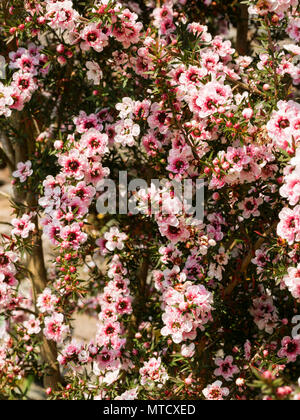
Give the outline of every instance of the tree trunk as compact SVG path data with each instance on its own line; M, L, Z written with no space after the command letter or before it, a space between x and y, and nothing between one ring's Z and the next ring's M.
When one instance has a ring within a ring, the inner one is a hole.
M36 305L36 297L47 287L47 275L44 258L43 245L39 228L39 224L38 215L32 220L36 227L36 233L34 241L32 254L28 258L28 268L31 274L33 297ZM15 124L20 132L21 130L26 136L26 141L21 141L13 146L15 158L15 168L18 162L24 162L31 159L34 153L35 137L40 133L35 133L34 124L25 114L18 113L15 118ZM57 390L59 385L62 381L57 360L57 350L56 343L47 341L45 337L42 337L41 353L42 361L48 365L48 370L43 379L45 389L51 386L52 390ZM37 195L33 192L24 192L14 188L14 198L16 202L27 204L33 210L38 207L38 200Z
M239 14L237 28L237 39L236 46L237 52L241 55L248 55L249 51L248 33L249 27L249 19L248 6L243 4L239 6Z
M35 224L37 233L32 254L30 255L28 267L31 274L34 299L36 303L36 296L42 292L47 285L47 274L45 266L43 247L41 236L38 223L38 217L36 216L33 221ZM62 382L62 381L57 360L57 348L54 342L47 341L45 337L43 337L43 343L41 347L42 361L48 364L48 370L44 377L44 387L46 388L51 387L53 391L58 389L58 384ZM28 194L27 199L28 206L37 207L36 198L34 194Z

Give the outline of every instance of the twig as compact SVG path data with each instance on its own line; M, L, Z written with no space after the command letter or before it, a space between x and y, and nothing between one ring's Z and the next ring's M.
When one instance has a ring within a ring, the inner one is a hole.
M260 237L252 248L251 246L249 251L242 262L241 267L238 274L242 274L246 275L248 267L256 251L262 246L266 239L275 228L278 223L277 219L264 234L261 238ZM224 292L224 296L229 296L237 285L239 284L241 275L237 275L235 276L234 277L234 281L228 285Z
M2 196L6 198L11 201L12 199L13 198L9 195L1 191L0 192L0 196Z

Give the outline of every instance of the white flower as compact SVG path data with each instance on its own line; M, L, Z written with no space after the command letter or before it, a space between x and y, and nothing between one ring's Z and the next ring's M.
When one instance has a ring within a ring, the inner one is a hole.
M119 111L119 115L121 119L126 119L126 118L131 116L134 108L134 102L131 98L127 97L126 97L122 99L122 103L118 103L115 108Z
M129 237L125 234L120 232L118 228L114 227L112 227L109 232L105 233L104 237L107 242L105 246L108 250L113 252L116 248L121 251L124 247L123 241L126 241Z
M0 85L0 115L5 115L3 116L8 117L11 115L11 111L10 106L14 104L14 101L12 97L13 91L14 90L10 87L8 86L4 86L1 82Z
M195 353L195 344L193 343L192 342L189 346L185 344L183 344L181 348L181 352L182 356L189 358L193 357Z
M136 400L138 395L138 387L135 388L127 391L126 391L121 395L115 398L115 400Z
M217 381L210 385L209 385L203 390L203 394L207 400L223 400L223 397L225 397L229 395L229 389L227 388L222 388L222 383L221 381Z
M116 134L115 139L116 143L120 143L124 146L132 146L136 143L134 137L137 137L140 133L140 127L138 124L134 124L134 123L131 119L127 119L118 122L115 127Z
M100 81L103 77L103 73L99 65L94 61L89 61L86 63L86 67L88 70L87 74L88 80L91 80L95 85L99 85L100 83Z
M116 370L109 372L106 373L105 377L104 377L102 382L108 385L108 386L115 382L118 378L120 373L120 369L116 369Z
M30 315L28 321L26 321L24 322L24 326L26 329L28 334L30 335L35 334L39 334L41 330L40 325L40 321L37 319L36 319L34 315Z

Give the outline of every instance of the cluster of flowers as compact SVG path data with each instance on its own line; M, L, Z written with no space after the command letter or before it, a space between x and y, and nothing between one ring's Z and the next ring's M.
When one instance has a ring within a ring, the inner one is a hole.
M75 121L77 133L82 134L80 141L76 141L74 136L69 135L67 144L64 145L62 141L57 141L56 146L60 153L58 161L62 169L60 173L55 177L49 176L44 182L44 196L40 199L39 204L44 208L46 215L42 222L44 227L44 232L50 239L55 246L61 244L62 250L77 250L87 239L87 234L82 229L84 225L83 221L96 194L96 186L103 178L109 175L109 169L102 166L102 157L108 150L108 135L99 131L102 126L95 115L88 116L83 112Z
M71 368L77 371L80 366L83 367L90 363L93 365L92 372L101 379L101 383L110 384L114 382L118 379L121 369L127 370L133 366L125 349L126 343L126 339L124 336L124 327L122 324L122 316L132 314L132 308L131 306L132 298L128 287L130 282L126 277L128 273L126 268L122 264L118 255L114 255L108 269L108 274L109 281L104 288L103 293L96 298L97 304L101 306L101 311L98 315L99 323L95 340L91 341L89 345L73 340L63 348L58 358L60 365ZM117 228L111 228L111 230L105 234L103 239L97 241L100 247L105 247L107 253L122 249L127 236L119 232ZM121 399L127 395L118 397Z
M242 147L228 147L227 152L223 151L219 152L218 156L212 162L214 166L212 169L213 175L209 185L209 189L219 189L227 185L250 183L260 179L266 180L274 178L279 167L274 163L275 157L271 150L271 146L265 146L249 145ZM254 213L256 213L258 206L263 203L259 200L255 200L253 203L253 197L245 201L242 205L242 209L246 212L244 217L249 218L247 211ZM248 205L250 199L251 204L252 205Z
M177 285L169 287L164 291L162 299L165 304L165 312L162 317L162 319L165 325L161 331L161 335L166 336L171 335L172 339L175 343L180 343L189 339L194 340L197 335L197 328L204 330L204 326L208 321L212 320L211 312L213 308L212 305L213 301L212 294L202 285L195 285L186 283L178 287L179 291L175 289Z
M85 24L84 20L74 8L72 1L69 0L65 1L47 1L46 8L33 8L32 13L39 13L39 23L46 23L56 30L68 31L68 37L73 44L78 44L83 51L89 51L91 48L97 52L102 52L105 47L109 44L109 38L112 37L122 44L123 48L128 48L132 44L136 44L139 40L143 27L142 23L137 21L138 15L127 8L124 8L121 3L117 2L112 3L108 0L102 0L98 2L93 9L92 13L99 16L109 11L111 18L110 22L104 23L89 23Z
M268 133L276 146L289 152L290 155L294 156L284 170L284 176L280 190L280 195L286 199L291 207L284 207L279 215L280 221L277 228L278 236L287 241L290 246L300 241L300 206L298 205L300 198L300 110L299 104L293 101L281 101L277 104L278 110L274 111L267 125ZM300 280L299 267L290 267L287 274L283 279L282 285L287 287L295 299L300 299Z
M287 54L276 47L254 60L250 57L237 57L230 41L209 34L207 26L193 22L186 25L189 37L194 37L193 51L184 54L177 25L184 26L187 22L178 11L187 1L168 0L153 9L153 31L142 32L143 25L138 20L139 6L133 3L129 9L114 1L100 0L82 17L71 0L43 2L25 2L25 9L31 16L26 23L38 21L41 28L45 25L60 42L56 50L60 64L64 63L63 56L78 54L85 62L78 64L87 74L87 79L97 85L104 79L102 97L99 92L93 93L93 105L84 93L72 125L66 122L57 129L62 133L54 145L59 169L43 181L44 192L38 203L44 212L43 231L59 254L53 265L53 282L37 298L38 315L25 315L16 307L32 308L31 302L15 295L18 255L13 249L24 243L37 230L37 213L33 211L13 220L12 243L0 250L0 312L14 311L13 317L26 340L43 332L45 338L60 345L58 363L77 378L86 366L88 386L84 391L103 390L96 398L110 398L122 393L117 399L133 399L142 391L148 396L161 397L164 387L173 374L180 386L175 392L185 392L189 397L203 395L206 399L220 400L235 393L243 398L252 367L259 369L265 382L274 380L267 365L269 354L276 369L282 370L281 361L294 362L300 354L300 339L274 335L274 342L269 340L279 325L284 329L290 322L280 318L282 303L276 295L281 290L272 284L273 277L264 272L280 262L280 256L274 257L267 243L276 241L271 234L265 235L257 230L272 225L264 213L276 214L283 198L290 204L281 211L277 232L286 248L300 242L300 174L299 147L300 107L294 100L279 102L265 126L266 115L272 106L255 105L258 97L273 103L270 94L270 75L283 81L283 76L290 75L295 86L300 83L297 46L286 45ZM154 186L140 190L134 195L143 214L134 230L129 218L116 217L121 228L105 226L105 234L95 242L96 232L87 226L89 214L93 213L98 184L110 174L110 164L113 177L124 156L129 169L135 174L135 162L169 181L163 191ZM30 45L10 54L10 70L17 70L10 86L0 86L0 113L8 117L13 109L21 111L34 91L41 88L40 76L48 75L50 68L40 46ZM170 194L171 181L207 177L205 184L208 196L204 223L193 222L178 196ZM79 300L88 290L96 307L100 304L99 323L95 339L85 344L72 339L71 319ZM298 39L296 1L265 0L249 10L268 17L271 12L284 22L283 17L291 18L286 31L294 41ZM90 282L106 280L100 295L87 281L82 289L77 268L97 250L108 262L107 276L99 275L98 267L90 267ZM297 248L288 253L288 269L280 284L281 289L288 288L295 299L300 299L300 268ZM145 276L132 284L132 291L144 282L149 298L145 303L145 313L140 314L129 288L131 277ZM35 175L34 162L19 162L13 175L16 183L22 184ZM244 320L238 317L250 313L254 322L247 322L249 337L242 352L244 340L228 331L227 326L240 328ZM123 84L124 97L111 95L104 60L111 66L113 80ZM154 283L146 273L134 273L142 250L149 253L149 265ZM193 368L194 362L202 366L204 358L210 358L206 385ZM294 393L297 400L296 387L283 387L276 391L280 398ZM279 155L292 158L282 175ZM0 369L5 362L8 340L0 350ZM124 219L137 235L121 232ZM265 285L256 286L254 269ZM257 234L264 239L258 250L255 243ZM110 44L117 48L106 61ZM224 349L217 351L215 334ZM219 376L227 382L228 388L219 381L213 382ZM155 224L148 230L153 212ZM276 86L276 96L281 95L280 86ZM125 381L121 370L129 372ZM231 301L231 292L237 307ZM125 383L129 390L123 392Z
M143 367L139 371L141 377L140 380L142 386L151 386L155 385L159 388L162 388L164 384L168 381L169 377L165 368L162 364L161 358L156 358L152 357L149 361L144 363Z
M256 2L255 6L250 6L249 10L251 14L252 13L261 15L265 15L269 13L270 12L274 12L282 20L285 16L286 18L286 13L290 11L291 8L296 8L298 5L298 0L265 0L263 1Z
M105 287L103 293L99 298L101 309L99 316L100 321L96 337L96 342L101 351L97 358L97 362L94 368L94 372L99 375L107 370L112 371L121 369L128 370L132 365L125 350L126 340L124 336L124 327L122 323L122 316L132 314L132 299L129 288L130 280L127 278L128 272L122 263L118 255L114 255L109 265L109 269L107 274L110 280ZM107 249L112 248L111 243L120 249L120 241L127 238L121 234L113 229L105 235L106 245Z
M21 295L17 295L16 291L19 282L16 277L18 271L16 265L21 257L17 253L11 250L8 243L4 243L0 248L0 313L3 313L8 310L12 310L18 306L22 306L22 302L23 298Z
M272 12L273 16L273 22L278 23L276 22L288 18L288 24L286 29L286 33L293 41L300 42L300 22L299 13L297 12L298 0L262 0L255 3L249 7L249 11L251 15L256 15L265 16Z
M0 87L0 96L1 100L0 105L0 114L9 117L11 114L12 110L16 110L21 111L26 103L30 101L33 94L38 88L38 75L44 76L47 75L50 69L49 65L47 65L48 57L41 51L43 47L30 43L27 49L23 47L14 52L9 52L9 59L10 59L8 67L13 71L12 80L9 86L4 86L1 82Z
M200 263L202 255L208 252L204 245L209 246L207 237L200 250L195 247L188 258L183 272L178 265L174 265L171 269L167 268L163 271L156 271L153 273L156 289L162 294L161 299L163 312L162 319L165 325L160 332L164 336L171 336L174 343L181 343L188 340L194 341L197 336L197 329L203 330L206 323L212 320L213 300L213 295L202 285L195 284L194 281L202 277L204 270ZM171 244L160 249L162 263L166 265L177 263L182 260L182 253L173 245ZM187 347L183 344L182 351L186 351ZM215 244L215 241L211 240L211 245ZM193 346L189 349L193 352ZM189 351L186 353L190 356ZM187 280L192 279L193 281Z
M261 288L261 296L253 300L253 306L250 310L250 314L252 315L257 326L260 330L264 330L269 334L273 334L274 330L278 325L279 318L277 308L274 306L273 297L264 292L263 288Z
M45 337L49 340L55 341L57 343L62 343L64 339L69 331L69 326L65 324L65 319L63 314L57 312L58 302L59 304L59 299L48 287L37 297L37 306L41 314L43 314L43 320L44 326L43 333ZM32 331L33 334L36 334L40 332L40 322L32 316L30 319Z

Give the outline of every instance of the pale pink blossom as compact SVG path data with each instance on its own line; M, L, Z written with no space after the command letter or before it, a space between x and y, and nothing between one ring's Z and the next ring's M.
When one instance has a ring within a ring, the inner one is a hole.
M223 389L222 387L222 383L221 381L217 381L212 384L207 386L202 392L203 392L203 394L207 400L222 400L229 395L229 389L224 387Z
M13 172L13 177L18 178L19 178L20 182L22 183L26 182L27 178L31 176L33 174L32 165L31 161L28 161L24 163L23 162L19 162L17 165L17 171Z

